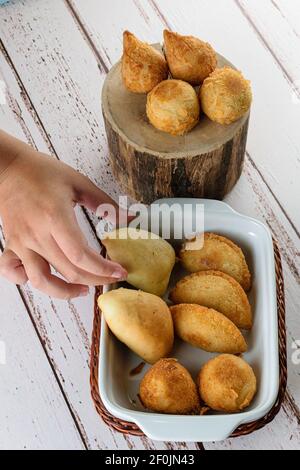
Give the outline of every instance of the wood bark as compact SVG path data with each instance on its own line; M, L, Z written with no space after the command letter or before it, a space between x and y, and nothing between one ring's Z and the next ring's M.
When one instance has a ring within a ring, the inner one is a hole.
M186 197L184 196L218 199L222 199L233 187L241 175L245 154L249 117L244 123L233 138L214 151L189 157L176 156L168 159L146 152L142 152L127 144L113 128L104 115L106 129L109 147L112 171L123 191L128 195L139 201L149 204L155 200L164 197Z

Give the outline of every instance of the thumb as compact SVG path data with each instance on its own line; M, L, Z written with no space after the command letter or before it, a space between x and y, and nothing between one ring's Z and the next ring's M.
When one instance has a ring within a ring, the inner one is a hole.
M118 207L117 203L103 191L96 186L90 179L79 173L75 172L74 178L76 197L76 202L81 205L95 212L100 204L107 204L112 205L116 210Z
M6 248L0 258L0 275L4 277L13 283L20 285L25 284L28 280L24 267L22 262L14 252Z
M99 218L104 218L115 226L122 226L127 225L128 221L134 217L128 215L128 211L119 207L117 203L104 192L100 189L86 177L84 175L77 173L76 184L77 200L76 202L93 211Z

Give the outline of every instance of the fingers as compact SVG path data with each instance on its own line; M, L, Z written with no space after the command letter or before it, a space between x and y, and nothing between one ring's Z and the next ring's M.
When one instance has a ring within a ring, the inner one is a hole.
M20 285L25 284L28 280L23 264L19 257L12 251L6 248L0 258L0 275L6 278L13 283Z
M123 209L120 207L117 208L112 210L112 206L110 206L107 204L100 204L97 209L96 214L99 218L103 218L107 221L111 223L114 227L121 227L125 226L136 217L136 215L132 215L128 213L128 211Z
M59 247L52 236L47 242L45 248L45 253L40 253L41 256L46 257L49 264L53 266L65 279L72 283L83 284L88 286L92 286L108 284L116 281L116 279L111 279L111 278L94 274L81 269L76 266L67 258L63 252Z
M23 264L28 278L34 288L42 291L49 296L61 299L68 299L76 297L84 296L88 294L88 287L80 284L70 284L52 274L49 264L38 254L30 250L26 250L22 255Z
M73 176L73 181L75 188L77 196L77 202L82 205L95 212L100 204L109 204L117 210L118 206L116 202L100 189L85 176L79 173L75 172Z
M77 195L77 203L91 210L96 213L98 217L104 218L116 226L122 226L127 224L129 220L133 220L134 216L128 214L127 210L123 209L111 198L94 184L84 175L75 172L74 179L74 183Z
M106 260L94 250L89 247L78 225L75 214L72 208L65 210L60 213L53 222L52 227L52 235L60 249L61 249L72 264L85 271L101 277L108 278L113 282L126 279L128 273L119 264Z

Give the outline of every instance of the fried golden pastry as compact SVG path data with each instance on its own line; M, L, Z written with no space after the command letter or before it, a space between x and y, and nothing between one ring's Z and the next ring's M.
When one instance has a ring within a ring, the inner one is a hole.
M123 34L123 45L122 68L122 73L123 81L127 89L136 93L147 93L153 89L160 82L168 77L168 67L164 56L154 48L148 44L141 41L135 37L132 33L125 31Z
M144 406L153 411L161 413L174 414L193 414L198 412L200 408L199 403L199 399L196 385L188 371L175 359L161 359L146 373L140 384L139 395Z
M193 304L181 304L170 307L176 333L182 340L187 342L194 346L202 349L208 352L212 352L238 354L245 352L247 349L247 345L243 336L239 330L227 317L213 309Z
M201 370L198 377L198 383L200 395L203 401L212 409L217 411L232 412L237 412L242 410L250 405L256 392L257 385L255 375L251 367L242 359L233 355L225 354L217 357L209 361Z
M232 321L238 328L247 329L251 329L252 325L252 314L250 305L246 294L240 285L236 280L224 273L211 270L213 271L201 271L190 275L180 280L170 294L170 298L174 304L186 303L202 305L216 310L224 315Z
M221 124L230 124L236 121L244 115L250 108L252 100L252 94L250 82L243 77L242 73L229 67L223 67L215 70L204 82L200 90L200 95L201 105L204 112L211 120Z
M172 318L167 304L160 298L154 295L140 291L121 288L113 290L99 296L98 300L98 304L112 333L121 341L145 361L152 364L161 358L169 354L172 348L174 338Z
M197 249L197 244L198 238L186 242L180 252L179 257L184 268L191 273L195 272L209 270L211 269L223 272L229 275L242 285L245 291L249 291L251 287L251 276L242 250L232 241L222 236L211 233L205 233L204 236L203 246L201 249Z
M198 122L200 113L200 107L198 98L196 93L192 86L185 82L178 80L166 80L157 85L148 95L147 100L146 112L149 120L153 126L162 131L174 135L183 135L190 131Z
M217 56L210 44L206 43L195 37L191 36L184 36L165 30L164 33L164 44L167 61L173 78L186 81L193 85L200 85L210 73L214 71L217 66Z
M107 234L106 238L101 241L104 245L111 260L119 263L127 270L128 274L127 282L136 287L145 291L159 296L163 295L167 288L171 272L175 263L175 252L173 248L169 243L158 236L142 230L137 230L133 228L121 228Z

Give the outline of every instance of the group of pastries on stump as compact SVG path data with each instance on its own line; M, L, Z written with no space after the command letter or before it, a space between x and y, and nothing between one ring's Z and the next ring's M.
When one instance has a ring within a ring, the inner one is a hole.
M251 367L241 356L247 349L247 344L241 330L250 330L252 326L252 313L247 294L251 287L251 275L242 250L232 241L225 237L211 233L206 233L185 242L177 255L170 244L158 236L146 231L129 228L121 228L108 234L102 241L111 260L121 263L128 271L127 282L137 289L121 287L98 296L98 304L112 333L144 361L152 365L140 382L139 397L145 408L158 413L179 414L202 414L211 410L232 413L241 411L251 404L257 389L256 377ZM199 350L217 354L202 367L194 381L189 371L176 359L170 357L175 337L195 347L195 356ZM177 261L189 274L178 281L170 291L167 303L162 297L168 289L170 276Z
M145 42L141 41L128 31L124 31L123 40L122 75L124 84L128 90L134 93L147 93L146 113L151 124L161 131L174 135L184 135L193 129L201 118L202 111L211 120L223 125L228 125L238 120L249 110L252 100L252 95L250 82L244 78L241 72L227 66L218 69L217 62L217 55L211 45L193 36L183 36L165 29L164 34L164 54Z

